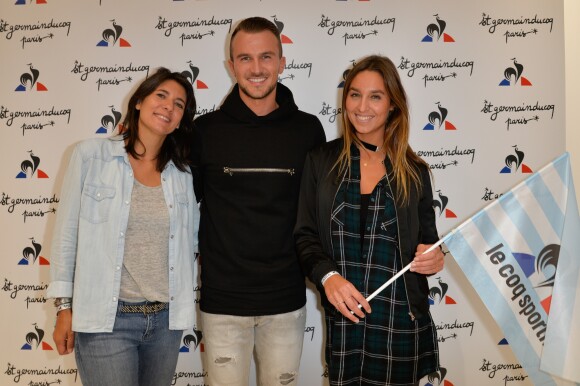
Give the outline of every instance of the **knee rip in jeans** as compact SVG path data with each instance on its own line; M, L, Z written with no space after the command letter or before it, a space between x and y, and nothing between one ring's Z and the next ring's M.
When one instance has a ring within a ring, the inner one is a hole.
M296 377L296 373L282 373L279 378L280 382L280 384L284 385L288 385L294 381Z
M235 364L235 357L234 357L218 356L220 357L216 357L214 363L217 365L226 366L224 365L231 364Z

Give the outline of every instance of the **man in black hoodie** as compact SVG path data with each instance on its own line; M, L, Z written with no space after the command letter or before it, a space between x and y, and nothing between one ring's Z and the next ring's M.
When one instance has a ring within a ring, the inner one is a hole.
M229 67L237 82L219 110L203 115L196 120L192 145L197 197L201 199L200 249L201 261L201 321L205 344L205 369L211 386L248 384L250 362L254 349L256 353L258 384L263 385L296 385L306 318L305 281L298 262L292 233L296 217L299 186L306 152L326 141L323 127L315 116L298 110L290 90L278 82L278 75L283 72L285 65L279 32L273 23L261 17L253 17L241 21L231 34Z

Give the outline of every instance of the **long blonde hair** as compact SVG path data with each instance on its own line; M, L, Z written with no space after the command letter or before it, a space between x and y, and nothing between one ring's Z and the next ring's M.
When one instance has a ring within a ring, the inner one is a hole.
M397 188L395 195L399 204L409 204L411 187L415 186L418 190L422 189L421 177L419 172L418 165L428 166L426 162L416 155L409 144L410 121L407 97L395 66L391 60L386 57L375 55L364 58L353 67L348 73L344 86L342 98L342 112L341 116L343 127L343 139L344 145L334 166L339 168L339 176L350 170L351 161L350 147L354 143L360 147L362 143L356 135L356 130L348 118L346 111L346 101L353 80L361 71L372 71L377 73L382 77L386 91L390 98L393 111L389 114L385 128L384 142L382 146L393 167L393 173Z

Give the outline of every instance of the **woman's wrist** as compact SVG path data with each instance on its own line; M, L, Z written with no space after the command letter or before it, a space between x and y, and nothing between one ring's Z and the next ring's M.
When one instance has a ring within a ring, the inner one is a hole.
M336 271L331 271L322 277L321 281L321 285L324 286L325 282L331 277L340 273Z
M56 314L58 315L60 311L66 310L68 309L72 310L72 303L64 303L58 306L57 307Z
M72 309L72 298L70 297L59 297L54 299L54 306L56 307L56 311L57 315L61 311L68 309Z

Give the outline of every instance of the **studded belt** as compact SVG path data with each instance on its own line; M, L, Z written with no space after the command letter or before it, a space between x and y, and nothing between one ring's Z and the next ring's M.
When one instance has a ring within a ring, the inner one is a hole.
M133 313L152 314L168 309L169 305L168 303L158 302L150 302L152 303L140 304L136 305L126 304L120 307L119 306L119 311L125 313Z

